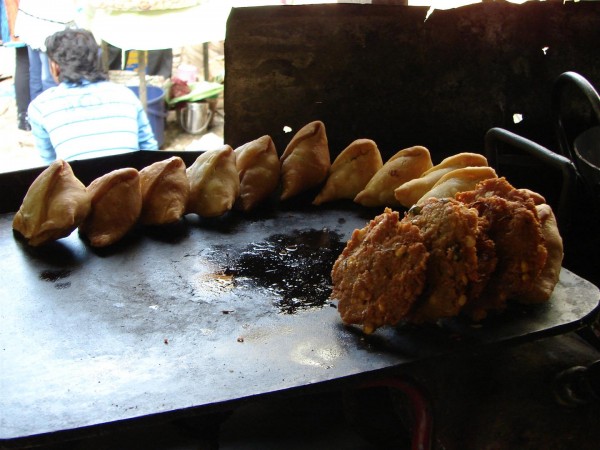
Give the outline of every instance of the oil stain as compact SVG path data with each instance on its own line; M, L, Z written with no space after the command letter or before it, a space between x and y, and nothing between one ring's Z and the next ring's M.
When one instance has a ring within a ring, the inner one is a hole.
M262 242L250 244L235 260L230 262L224 273L237 278L251 279L257 285L270 291L278 298L273 304L283 313L292 314L300 310L324 306L329 298L331 291L331 270L335 261L346 245L341 234L325 229L320 230L296 230L290 234L275 234Z
M71 274L71 270L60 269L62 270L45 270L40 273L39 278L44 281L53 282L53 283L59 280L69 277Z

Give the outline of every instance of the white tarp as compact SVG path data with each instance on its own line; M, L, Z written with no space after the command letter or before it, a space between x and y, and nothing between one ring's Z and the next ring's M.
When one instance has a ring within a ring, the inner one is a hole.
M225 39L226 23L233 3L225 0L210 0L193 7L162 11L131 12L111 11L96 9L89 11L89 27L98 39L101 39L119 48L127 50L151 50L171 48L175 48L207 42L221 41Z

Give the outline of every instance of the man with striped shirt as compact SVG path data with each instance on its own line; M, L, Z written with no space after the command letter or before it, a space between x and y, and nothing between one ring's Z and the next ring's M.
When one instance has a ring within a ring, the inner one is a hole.
M101 68L99 47L92 33L82 29L69 29L52 34L46 41L47 53L50 60L50 70L59 85L43 92L29 105L28 114L36 146L45 162L49 163L56 159L70 160L117 154L141 149L148 150L158 150L158 145L141 102L132 90L124 86L107 81L107 75Z

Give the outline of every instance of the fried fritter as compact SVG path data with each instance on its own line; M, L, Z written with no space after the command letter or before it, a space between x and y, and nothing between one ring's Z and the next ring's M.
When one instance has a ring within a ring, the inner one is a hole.
M543 303L549 299L555 287L558 282L563 260L563 243L558 228L557 222L551 207L544 203L536 206L541 225L546 247L548 254L545 265L533 284L532 289L514 299L521 303L528 304Z
M484 217L478 217L477 238L476 246L477 258L477 266L478 278L469 284L467 295L467 303L471 303L481 295L494 272L497 265L497 259L495 245L494 241L490 237L488 233L490 223L488 219Z
M425 284L426 266L429 255L418 227L406 221L400 222L399 213L386 208L384 213L371 220L367 226L354 232L346 247L333 266L332 273L333 288L331 297L339 300L338 307L343 322L347 324L362 324L364 333L369 334L382 325L395 325L406 316L414 302L423 290Z
M440 318L456 316L466 304L469 284L479 280L477 248L479 219L477 211L453 199L442 199L430 198L421 205L411 208L402 221L415 225L420 229L426 247L430 254L427 264L426 276L427 280L426 288L410 313L409 320L416 323L434 322Z
M456 193L471 190L480 182L484 180L497 177L495 170L487 165L480 167L465 167L456 169L443 175L421 198L417 200L416 204L421 204L427 199L432 197L437 198L454 198Z
M537 214L534 200L527 191L514 189L504 178L486 180L478 184L475 190L457 194L456 199L478 210L481 217L485 217L489 222L488 234L495 244L496 254L498 259L495 271L479 297L468 303L466 310L474 320L484 319L490 311L500 311L505 308L507 299L521 296L532 289L546 262L547 251L540 221Z
M528 304L548 301L559 278L563 254L562 240L552 211L541 195L524 189L516 189L503 178L491 178L477 184L474 190L459 193L453 198L430 198L414 206L399 221L399 214L388 209L361 230L356 230L332 269L333 297L339 299L338 309L345 323L362 325L365 333L370 333L380 326L397 324L401 321L418 324L435 322L439 319L465 314L476 320L481 320L489 314L502 311L510 300Z

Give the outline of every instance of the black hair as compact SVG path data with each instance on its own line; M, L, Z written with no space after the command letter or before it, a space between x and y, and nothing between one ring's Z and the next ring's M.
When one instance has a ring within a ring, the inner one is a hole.
M47 50L48 57L60 66L59 81L67 81L77 83L81 83L84 79L93 82L107 80L107 75L102 69L99 47L93 35L90 31L83 29L67 29L58 32L48 37L45 42Z

